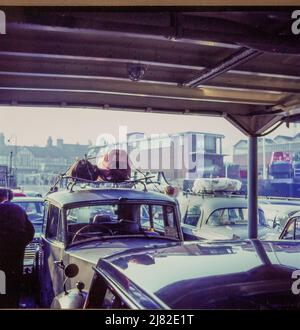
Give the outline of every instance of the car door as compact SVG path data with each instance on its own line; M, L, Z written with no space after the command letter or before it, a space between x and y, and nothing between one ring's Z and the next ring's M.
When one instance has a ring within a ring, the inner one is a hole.
M284 228L280 236L280 239L289 240L300 240L300 217L297 217L290 219Z
M49 203L45 208L43 234L41 238L40 268L40 281L43 298L43 305L50 305L54 297L63 290L64 275L63 266L63 262L62 262L64 254L63 231L62 220L60 208Z

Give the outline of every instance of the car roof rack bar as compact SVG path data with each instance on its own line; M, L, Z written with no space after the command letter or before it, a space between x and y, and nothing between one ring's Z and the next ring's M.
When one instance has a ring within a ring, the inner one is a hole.
M151 179L154 178L154 175L146 175L141 178L131 179L119 182L109 181L97 181L89 180L71 176L66 176L68 175L61 174L55 183L50 189L48 193L52 193L58 191L58 184L61 188L64 187L69 191L72 192L74 187L79 184L85 184L90 185L93 187L107 186L117 188L121 187L122 188L131 188L137 186L135 185L141 183L144 187L144 191L147 191L146 181L150 179L152 184L153 183Z

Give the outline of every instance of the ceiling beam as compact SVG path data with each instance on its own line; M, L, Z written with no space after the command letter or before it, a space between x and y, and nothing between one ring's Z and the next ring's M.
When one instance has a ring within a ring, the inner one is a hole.
M208 68L202 71L200 75L192 80L185 83L184 86L191 87L198 87L199 85L204 83L228 71L233 68L254 58L262 54L262 52L255 50L245 48L241 48L239 51L233 54L219 63L215 66L211 68Z
M0 53L0 75L43 77L49 77L81 79L98 79L130 81L126 64L114 62L116 65L100 65L96 62L89 62L87 58L83 65L81 58L75 62L76 56L70 61L52 58L53 60L33 57L29 58L26 56L17 56L20 60L16 60L15 56L8 56L7 52ZM287 75L272 75L267 73L257 72L251 72L235 70L230 70L222 75L215 77L209 81L202 83L199 87L209 86L214 88L225 89L238 89L269 92L274 93L282 92L289 93L298 94L300 90L300 77ZM159 67L151 66L142 79L143 82L176 85L194 77L197 71L188 69L178 68L177 71L164 65L164 71Z
M231 104L209 101L196 102L184 99L145 97L137 97L134 95L121 93L110 94L99 91L89 91L65 89L45 88L27 88L23 87L17 88L1 86L0 89L0 103L4 105L21 105L25 104L35 106L64 106L95 107L109 110L114 108L123 109L135 109L147 112L155 112L185 114L190 114L217 115L222 116L224 111L229 110L233 112L250 111L251 106L242 104ZM256 105L256 109L263 108Z
M251 48L264 51L287 54L299 54L300 49L298 37L291 34L287 35L272 33L252 27L241 22L237 22L215 17L213 19L209 17L195 17L188 15L183 15L184 18L180 24L181 35L178 35L177 30L171 25L170 13L164 13L166 18L162 19L161 25L151 25L149 18L147 24L136 23L136 17L141 21L144 13L139 13L122 21L116 18L107 18L105 12L100 12L98 16L93 19L88 19L84 17L80 17L67 13L63 15L52 13L53 14L34 13L22 20L14 20L14 16L8 16L7 31L30 31L51 32L69 34L104 35L113 37L118 36L163 40L168 39L175 40L179 39L187 43L198 41L208 41L212 43L221 43Z
M221 90L208 87L193 89L186 87L181 87L169 85L157 84L152 84L141 82L133 82L109 80L99 80L95 79L81 80L82 79L75 80L71 78L65 77L58 79L50 76L44 77L37 76L33 79L29 76L21 76L19 77L2 75L0 82L0 87L23 88L35 88L65 90L76 90L86 92L91 91L97 93L101 93L111 95L131 95L136 97L169 99L188 100L194 102L204 101L211 102L209 101L225 103L229 102L232 104L241 104L264 105L273 106L281 102L287 95L279 93L268 93L257 91L249 91Z
M226 56L230 59L231 52L227 53L217 52L212 53L202 49L176 47L176 42L168 48L152 45L151 49L147 48L143 45L136 44L134 41L122 45L113 43L107 44L101 42L91 43L77 41L72 43L61 42L52 39L46 40L34 39L20 39L15 36L11 39L6 35L1 38L0 58L15 60L19 62L23 60L60 62L95 64L103 65L107 63L126 64L134 63L152 67L172 69L202 71L206 69L212 68ZM277 65L278 61L275 57L274 64L270 63L266 66L259 62L255 66L251 63L243 65L243 69L229 69L229 72L246 75L269 76L275 75L279 78L286 79L300 78L300 68L282 63ZM79 47L76 43L80 42L83 47ZM184 84L185 80L180 82Z

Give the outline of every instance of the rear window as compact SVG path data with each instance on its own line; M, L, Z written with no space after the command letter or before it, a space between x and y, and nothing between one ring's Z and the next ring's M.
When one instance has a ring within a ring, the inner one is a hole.
M248 223L248 212L247 208L224 208L216 210L209 216L207 223L208 225L212 226L216 226L239 225L247 225ZM260 209L259 212L259 224L262 225L266 225L266 222L264 214Z

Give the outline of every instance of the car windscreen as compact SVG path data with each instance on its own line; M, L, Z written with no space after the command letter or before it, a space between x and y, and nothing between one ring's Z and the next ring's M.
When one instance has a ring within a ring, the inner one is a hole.
M213 226L217 226L238 225L247 225L248 223L248 209L246 208L222 208L216 210L212 212L207 221L207 224ZM264 214L260 209L258 218L259 222L259 225L266 226L266 220Z
M23 208L23 209L26 213L30 221L31 221L35 228L35 232L38 233L42 232L43 216L44 208L44 204L41 200L41 202L33 201L12 201L16 204Z
M172 205L166 205L151 203L109 203L105 204L89 205L70 208L66 210L67 235L70 244L80 241L97 237L102 237L137 236L166 237L175 239L179 239L179 229L177 225L175 207Z

